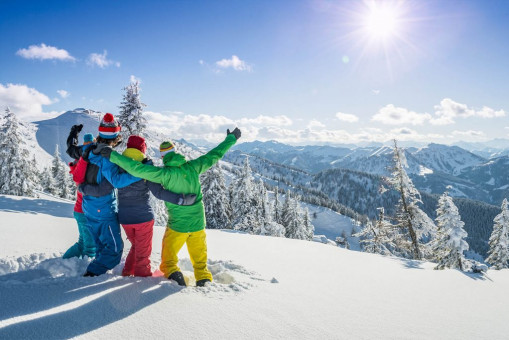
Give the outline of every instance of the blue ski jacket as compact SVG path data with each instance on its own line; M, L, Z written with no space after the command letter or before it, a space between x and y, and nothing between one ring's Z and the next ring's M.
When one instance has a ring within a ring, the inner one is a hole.
M122 188L141 180L125 172L120 171L120 168L116 165L100 155L96 155L93 150L88 156L88 161L98 167L96 179L96 183L99 184L106 179L115 188ZM83 210L86 216L90 216L97 220L102 220L116 218L118 211L117 197L113 188L107 195L98 197L83 195Z

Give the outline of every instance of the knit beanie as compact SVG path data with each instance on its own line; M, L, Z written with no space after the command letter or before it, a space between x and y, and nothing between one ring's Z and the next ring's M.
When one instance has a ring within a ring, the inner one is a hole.
M175 152L175 148L173 143L170 141L164 141L160 146L160 151L161 157L164 157L167 153L174 152Z
M90 133L88 133L84 135L84 145L86 145L92 143L94 140L94 136Z
M115 139L118 135L121 129L121 127L120 126L111 113L106 113L100 123L99 128L99 136L105 139Z
M146 153L147 147L146 143L144 138L136 135L132 135L128 138L127 147L128 148L133 148L137 149L143 153L144 154Z

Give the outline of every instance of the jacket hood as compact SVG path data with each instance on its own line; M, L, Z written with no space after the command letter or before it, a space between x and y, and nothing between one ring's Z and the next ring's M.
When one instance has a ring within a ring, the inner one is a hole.
M121 154L123 155L137 161L142 162L145 157L145 155L139 150L135 148L128 148Z
M174 152L170 152L163 157L163 164L166 166L180 166L186 163L187 162L184 156L178 153Z

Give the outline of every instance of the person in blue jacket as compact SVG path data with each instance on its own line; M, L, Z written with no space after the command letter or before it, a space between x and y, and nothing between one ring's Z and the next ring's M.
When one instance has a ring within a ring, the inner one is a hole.
M154 221L154 213L150 203L150 192L157 198L176 205L191 205L195 203L196 198L196 194L177 194L164 189L160 184L140 179L139 180L125 187L118 189L118 219L132 245L126 260L122 273L123 276L133 276L144 277L152 275L150 261L150 257L152 250L152 240ZM147 148L144 138L134 135L129 137L124 155L145 164L152 164L152 161L145 156ZM89 184L81 184L78 190L85 195L97 196L100 190L100 186ZM122 168L120 172L125 172Z
M97 197L89 195L83 195L83 210L87 219L89 227L95 239L97 247L96 257L89 265L84 276L98 276L113 268L120 263L123 249L123 241L121 237L120 227L117 216L117 199L114 188L123 188L141 179L132 176L125 172L121 172L119 167L103 157L94 148L95 145L84 152L83 158L89 162L87 169L85 182L91 184L100 184L106 180L112 185L112 189L108 194ZM103 144L115 147L119 145L121 141L119 134L121 128L111 113L107 113L100 122L99 129L99 135L96 140L97 144Z

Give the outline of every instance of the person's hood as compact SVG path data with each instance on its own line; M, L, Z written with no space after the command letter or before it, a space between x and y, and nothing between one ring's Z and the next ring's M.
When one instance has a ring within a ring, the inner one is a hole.
M187 162L184 156L178 153L174 152L170 152L165 155L163 159L163 164L166 166L180 166L186 163Z
M145 158L145 155L139 150L135 148L127 148L122 154L122 155L130 158L136 161L142 162Z

